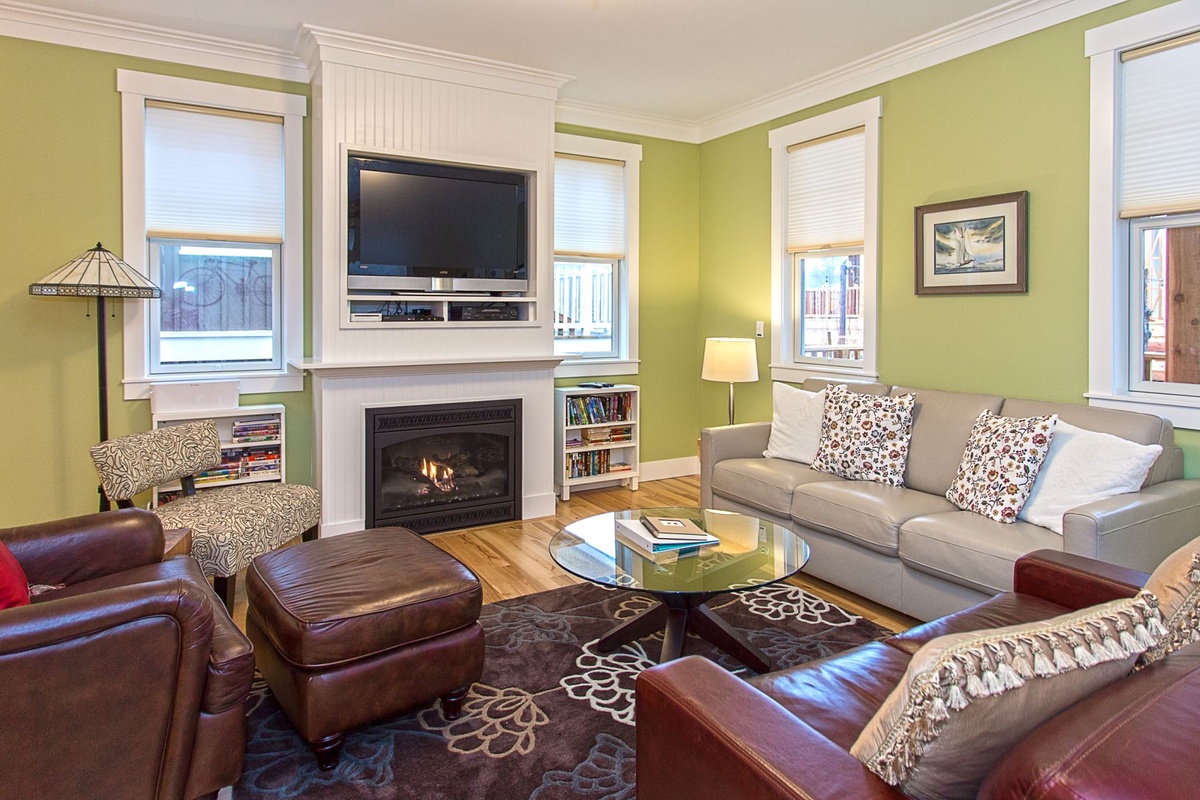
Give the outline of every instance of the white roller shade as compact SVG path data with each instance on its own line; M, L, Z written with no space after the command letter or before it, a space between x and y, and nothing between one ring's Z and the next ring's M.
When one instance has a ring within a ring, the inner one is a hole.
M626 248L625 221L626 216L624 166L622 162L559 155L555 159L555 195L554 250L559 254L624 258Z
M146 182L146 227L150 237L209 238L282 242L284 222L284 140L282 119L148 104L145 112Z
M1123 66L1123 135L1121 163L1120 217L1127 218L1200 210L1200 50L1200 43L1192 37L1177 46L1158 46L1129 54Z
M788 151L787 202L787 247L790 252L800 252L824 248L862 245L865 237L865 158L866 136L862 127L828 137L796 145Z

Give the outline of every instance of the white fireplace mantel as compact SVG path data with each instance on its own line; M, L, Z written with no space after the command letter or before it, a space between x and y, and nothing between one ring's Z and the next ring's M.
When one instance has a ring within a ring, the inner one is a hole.
M311 372L316 377L329 379L388 376L455 374L472 373L538 371L553 370L563 360L563 356L517 356L428 361L390 361L368 362L344 361L325 361L310 358L289 360L289 364L295 368Z

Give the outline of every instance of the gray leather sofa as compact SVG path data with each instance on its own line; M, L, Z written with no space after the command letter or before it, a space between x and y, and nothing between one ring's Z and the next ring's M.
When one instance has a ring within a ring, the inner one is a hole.
M1048 548L1150 572L1162 559L1200 533L1200 480L1183 480L1183 452L1174 444L1173 425L1157 416L1067 404L865 383L848 385L867 394L917 394L911 442L903 487L843 479L796 462L762 457L771 433L769 421L705 429L701 438L701 504L706 507L738 511L789 526L807 540L813 554L804 572L925 621L940 617L1012 589L1013 564L1022 554ZM975 419L985 409L1004 416L1021 417L1055 413L1064 421L1081 428L1112 434L1142 444L1160 444L1163 450L1139 492L1111 497L1069 511L1063 518L1063 535L1022 520L1006 525L955 507L944 496L955 476ZM828 382L809 378L801 388L818 392Z

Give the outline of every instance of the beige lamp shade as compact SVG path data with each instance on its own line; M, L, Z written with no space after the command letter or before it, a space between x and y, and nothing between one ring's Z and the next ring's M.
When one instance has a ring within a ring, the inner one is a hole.
M758 380L757 356L754 339L745 338L730 338L721 337L706 339L702 371L702 379L734 383L745 382L754 382Z

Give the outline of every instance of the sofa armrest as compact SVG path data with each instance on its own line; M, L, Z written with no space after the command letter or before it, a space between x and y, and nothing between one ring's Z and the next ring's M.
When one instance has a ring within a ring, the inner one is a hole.
M153 512L137 509L123 509L0 530L0 538L13 553L32 584L72 584L161 561L163 556L163 530L158 518Z
M712 471L715 464L725 459L761 457L769 442L771 427L771 422L756 422L702 429L700 440L701 488L701 507L713 508L712 483Z
M1200 534L1200 480L1175 480L1149 486L1138 492L1114 496L1070 510L1064 516L1064 552L1090 557L1151 573L1167 556Z
M1135 595L1148 577L1145 573L1082 556L1050 550L1038 550L1021 556L1014 565L1014 592L1038 597L1071 609L1079 609Z
M740 800L852 798L859 800L901 800L904 796L872 773L860 762L764 694L703 657L688 657L649 669L637 676L636 691L638 800Z
M147 796L182 797L195 738L212 637L213 616L209 599L197 588L180 579L167 579L113 588L0 611L0 686L10 687L0 705L0 747L5 753L4 797L121 797L149 781Z

